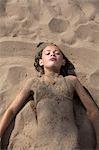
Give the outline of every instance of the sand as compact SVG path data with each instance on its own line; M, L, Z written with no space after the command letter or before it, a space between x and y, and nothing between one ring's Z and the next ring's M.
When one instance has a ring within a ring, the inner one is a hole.
M1 0L0 3L0 120L4 112L8 106L14 99L17 94L23 86L27 79L33 76L37 75L34 68L33 64L34 60L34 52L36 44L42 41L46 41L53 42L59 45L68 58L75 66L78 77L84 86L89 90L98 106L99 106L99 9L99 0L58 0L54 1L50 0L18 0ZM33 113L29 105L27 105L17 117L16 126L10 139L11 143L16 143L16 141L20 141L20 135L23 140L29 141L32 137L32 133L30 134L31 125L33 121L32 113ZM25 139L24 135L23 133L27 134L30 138ZM19 148L21 143L23 142L19 142ZM29 110L26 114L27 108ZM25 130L21 135L21 133L19 133ZM6 145L7 141L3 143ZM14 150L13 147L12 145L12 150ZM28 121L26 118L27 115Z

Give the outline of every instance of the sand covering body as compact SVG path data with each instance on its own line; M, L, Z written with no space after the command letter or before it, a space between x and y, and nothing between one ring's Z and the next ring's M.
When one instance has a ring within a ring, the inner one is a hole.
M41 150L46 150L44 149L51 150L56 150L54 149L61 150L65 150L69 149L70 150L74 149L78 147L77 138L77 128L75 124L73 110L73 96L72 92L74 91L74 87L75 83L70 80L69 76L66 77L66 81L62 76L57 77L59 78L56 77L57 82L55 82L53 86L53 84L47 84L43 79L43 77L41 77L40 82L37 83L35 87L35 89L33 85L31 88L34 92L34 105L36 116L35 115L36 119L35 127L33 135L32 140L29 145L31 145L29 148L26 143L26 145L24 145L25 148L28 147L27 149L36 150L34 149ZM13 150L16 150L18 146L16 145L19 143L15 143L13 146ZM11 146L12 144L10 142L9 150L11 150ZM20 146L20 149L23 149L23 147L21 148Z

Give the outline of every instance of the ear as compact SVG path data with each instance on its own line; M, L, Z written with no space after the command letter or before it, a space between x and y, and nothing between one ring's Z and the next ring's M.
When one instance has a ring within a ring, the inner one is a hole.
M39 61L39 65L42 66L43 66L43 62L41 58Z

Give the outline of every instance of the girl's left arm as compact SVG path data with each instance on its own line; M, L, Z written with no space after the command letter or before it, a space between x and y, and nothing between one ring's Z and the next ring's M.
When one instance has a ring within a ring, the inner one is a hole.
M91 121L94 127L96 134L97 144L97 148L95 149L99 150L99 108L96 104L95 102L91 97L86 91L83 87L79 80L78 81L77 77L74 77L75 83L75 89L82 102L85 107L86 108L88 117Z

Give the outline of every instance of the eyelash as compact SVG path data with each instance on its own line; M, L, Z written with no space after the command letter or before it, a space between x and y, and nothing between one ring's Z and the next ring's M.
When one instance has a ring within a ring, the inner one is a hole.
M45 53L45 55L49 55L51 53L49 52L47 53ZM60 53L59 52L55 52L55 54L60 55Z
M44 54L49 55L51 53L46 53Z

